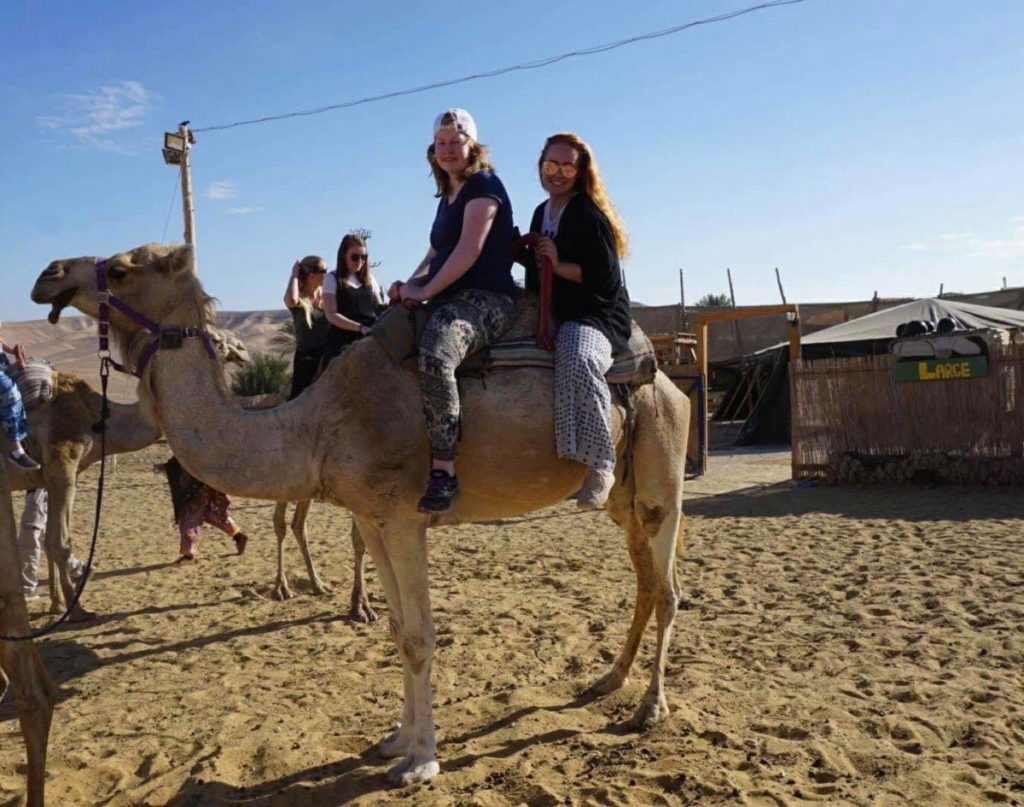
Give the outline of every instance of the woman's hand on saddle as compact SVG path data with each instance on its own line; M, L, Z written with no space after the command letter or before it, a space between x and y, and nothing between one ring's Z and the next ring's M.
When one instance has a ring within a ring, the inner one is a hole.
M423 303L429 299L426 288L412 283L404 283L399 290L401 302L405 304L410 302L415 303Z
M557 266L559 262L559 258L557 248L554 242L551 238L545 236L538 239L534 246L534 251L539 261L550 261L552 266Z
M404 284L402 281L394 281L388 289L387 294L389 304L395 304L401 301L400 291Z

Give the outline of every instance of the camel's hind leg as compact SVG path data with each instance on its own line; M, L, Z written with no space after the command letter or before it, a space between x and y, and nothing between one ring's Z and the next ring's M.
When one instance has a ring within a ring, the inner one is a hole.
M292 593L289 587L283 564L283 546L287 531L287 503L280 502L276 504L273 519L274 528L278 546L277 561L278 570L272 593L273 597L280 600L286 600L292 597Z
M316 594L325 595L331 593L331 589L319 576L314 566L308 546L306 531L306 522L312 501L297 502L293 516L291 527L293 533L302 553L312 587Z
M371 606L366 592L365 577L365 566L366 546L354 519L351 531L351 540L353 552L353 583L350 601L350 618L360 622L372 622L377 620L378 616Z
M669 710L664 691L665 670L670 637L678 606L678 593L675 570L676 545L682 521L682 492L689 421L689 401L660 373L654 384L637 394L633 445L632 477L625 486L620 475L609 506L610 515L626 529L630 554L637 580L637 597L633 618L623 650L610 671L593 687L600 692L610 692L624 684L634 660L652 610L656 613L657 635L654 670L647 692L633 719L638 726L647 726L666 716Z

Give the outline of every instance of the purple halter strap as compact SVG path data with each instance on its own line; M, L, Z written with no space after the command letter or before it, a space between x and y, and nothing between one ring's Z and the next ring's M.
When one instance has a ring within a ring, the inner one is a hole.
M151 359L159 349L171 349L180 347L184 338L201 338L210 358L215 359L216 354L209 331L191 326L176 326L165 328L141 314L110 293L107 286L105 271L106 259L97 259L96 264L96 277L99 320L98 321L99 355L118 371L140 377ZM113 359L109 348L110 308L114 308L147 331L154 337L145 347L134 370L119 363Z

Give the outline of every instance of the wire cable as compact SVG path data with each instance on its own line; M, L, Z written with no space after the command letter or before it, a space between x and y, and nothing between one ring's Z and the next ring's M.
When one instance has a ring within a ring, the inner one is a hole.
M192 129L196 133L223 130L298 117L312 116L327 112L424 92L486 78L490 78L513 72L531 70L549 66L568 59L602 53L635 43L664 37L695 27L724 21L765 9L801 3L805 0L772 0L754 6L718 15L604 44L539 59L529 62L411 88L347 101L311 109Z
M170 217L172 212L175 200L177 196L177 190L180 185L182 167L179 165L179 172L172 188L172 194L161 238L159 243L165 243L166 234L169 224Z

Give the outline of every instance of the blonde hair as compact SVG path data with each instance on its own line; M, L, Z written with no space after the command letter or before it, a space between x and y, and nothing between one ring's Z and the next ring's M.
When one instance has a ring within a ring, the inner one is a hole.
M578 172L574 186L575 190L585 193L609 221L615 243L617 255L621 260L628 255L628 237L624 224L610 201L601 175L589 145L577 134L570 132L561 132L547 138L538 161L538 172L540 173L547 149L552 145L563 144L573 148L578 154Z
M321 288L317 287L311 295L304 293L304 285L312 275L327 272L327 262L322 257L314 255L308 255L299 262L298 288L299 294L297 302L304 312L305 319L308 327L312 328L313 324L312 318L314 305L318 302L322 294Z
M481 171L493 171L495 167L491 164L489 152L486 146L477 142L464 133L461 134L466 137L470 152L468 163L460 178L464 181L473 175ZM427 158L437 190L434 197L447 196L451 191L451 177L437 162L435 156L435 146L432 142L427 149ZM456 127L456 118L449 112L444 115L441 122L442 127Z

